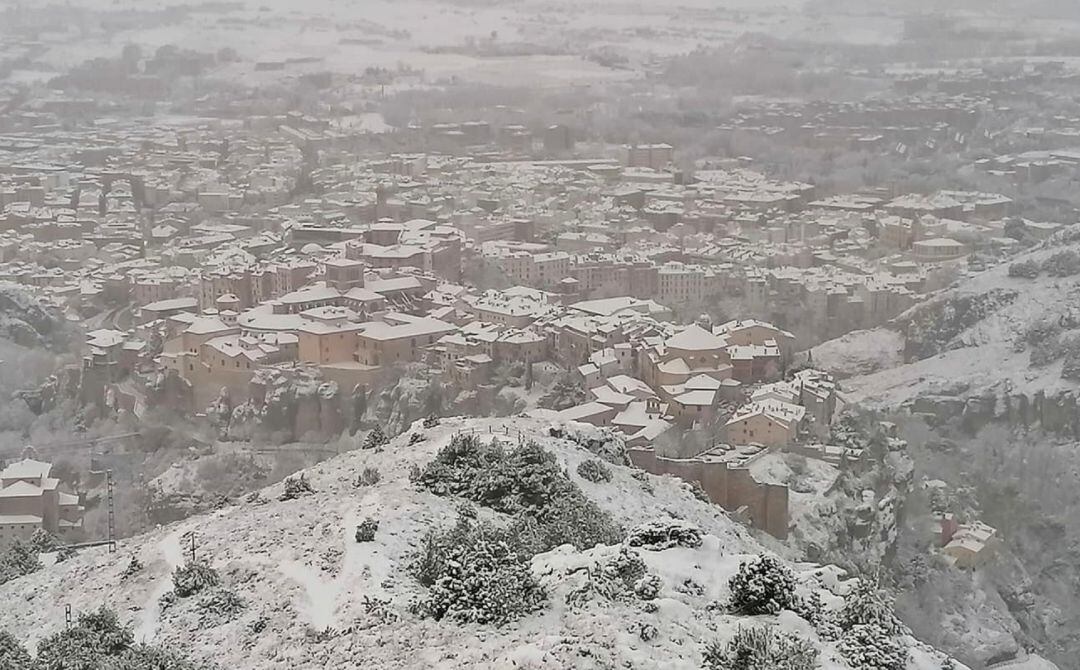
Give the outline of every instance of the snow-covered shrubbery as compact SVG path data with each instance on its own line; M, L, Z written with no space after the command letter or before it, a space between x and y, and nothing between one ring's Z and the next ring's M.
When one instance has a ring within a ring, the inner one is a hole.
M42 568L37 553L30 545L15 538L0 557L0 585L15 579L36 572Z
M855 670L904 670L907 664L908 650L902 641L877 624L859 624L849 629L845 629L836 646L844 658Z
M355 533L355 541L359 543L374 541L379 525L378 521L370 517L363 520L356 528Z
M364 487L376 485L381 480L381 476L377 468L371 467L366 467L357 478L354 485L357 487Z
M220 578L216 570L205 562L196 561L177 567L173 573L172 578L175 596L179 598L189 597L209 588L217 586L220 582Z
M420 432L415 432L411 434L410 433L408 445L411 446L419 443L425 440L424 434Z
M520 515L525 529L536 545L535 551L543 551L568 542L581 550L600 544L613 544L622 540L622 531L610 516L585 496L560 467L555 455L528 441L507 451L496 439L486 444L477 435L459 434L424 468L410 477L417 485L438 495L457 495L500 512Z
M142 570L144 566L135 554L133 554L128 564L121 575L121 579L125 580L130 578L137 574Z
M902 625L895 613L893 602L886 592L878 589L869 580L861 579L846 597L843 606L837 614L837 623L845 632L858 625L872 624L879 627L890 635L896 635L902 632Z
M283 492L279 498L280 501L287 501L292 500L315 493L314 489L306 479L302 472L299 476L286 478L283 484L284 488Z
M424 598L414 603L412 609L422 616L440 620L447 618L457 622L502 625L541 608L546 598L544 591L530 572L531 551L519 542L517 533L486 522L475 523L462 516L455 526L446 531L430 530L409 567L410 573L430 591Z
M872 582L864 579L859 581L847 596L841 609L834 613L826 612L820 604L804 603L799 612L805 618L813 624L823 639L837 640L837 647L847 662L857 670L903 670L906 666L909 651L901 635L906 631L894 612L893 603L886 593L876 588Z
M573 442L603 460L613 464L628 465L624 438L616 431L609 428L601 428L592 426L588 424L569 424L564 426L557 426L549 428L549 436L559 439L565 439Z
M434 428L439 425L440 421L438 415L431 414L424 419L422 424L423 428L428 429Z
M59 546L58 540L43 528L38 528L31 537L30 542L30 548L37 553L45 553L55 551Z
M134 645L134 636L131 630L121 625L115 613L103 607L96 611L79 615L75 624L60 632L43 639L38 646L36 664L24 667L3 665L4 669L29 670L33 668L53 670L196 670L202 667L188 660L176 652L143 644Z
M377 598L372 598L365 595L363 599L364 612L382 624L393 623L399 619L398 614L393 610L391 601Z
M362 449L372 449L377 450L389 443L389 439L380 426L376 426L367 435L362 445Z
M797 607L796 582L794 573L775 556L767 555L760 555L740 563L739 571L729 581L731 596L730 608L732 612L745 615L776 614L783 610L793 610Z
M594 483L607 482L611 481L612 477L611 470L603 463L596 459L588 459L579 463L576 470L579 477L583 479Z
M3 630L0 634L0 668L15 670L31 670L32 666L32 659L30 655L15 637Z
M199 600L198 605L200 628L212 627L229 622L237 618L246 609L246 602L230 589L224 588L215 588Z
M521 516L521 525L530 523L535 526L538 542L534 548L537 553L549 550L568 543L579 549L589 549L599 544L617 544L622 541L624 535L623 530L612 518L575 487L534 515L526 513Z
M730 642L725 646L718 642L711 643L706 649L704 655L704 665L709 670L812 670L817 667L818 652L810 642L785 632L779 632L769 627L761 626L740 627Z
M637 553L624 545L614 557L597 563L588 569L589 579L582 587L570 592L566 598L569 605L583 604L597 597L611 601L624 600L638 596L635 588L640 584L646 588L643 582L649 575L645 563Z
M1008 269L1008 277L1019 278L1034 279L1038 277L1041 271L1041 265L1032 259L1027 261L1019 261L1011 264Z
M679 520L670 519L650 521L637 526L628 533L626 543L633 547L640 547L653 551L660 551L677 546L692 548L700 547L702 543L702 533L700 529L692 524Z
M633 591L637 596L643 600L652 600L658 597L662 589L663 581L658 575L649 573L639 579L634 585Z
M1068 277L1080 273L1080 255L1075 250L1068 249L1055 253L1042 263L1042 270L1054 277Z

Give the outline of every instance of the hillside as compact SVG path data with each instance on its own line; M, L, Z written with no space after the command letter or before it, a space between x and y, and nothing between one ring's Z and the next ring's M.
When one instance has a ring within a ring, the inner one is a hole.
M813 348L814 362L847 378L843 384L849 400L892 408L926 393L978 395L986 391L1030 395L1040 392L1050 395L1075 388L1080 380L1075 368L1080 360L1080 306L1080 225L1062 231L1012 261L975 274L908 310L887 327L856 332Z
M758 623L794 633L820 649L820 668L846 668L835 643L821 638L810 623L789 611L751 618L728 613L729 580L739 569L740 561L765 550L762 544L715 506L697 500L686 486L675 479L636 475L628 468L611 464L611 480L594 483L570 474L587 496L627 528L652 520L677 527L696 526L704 535L699 545L626 549L642 559L648 572L658 576L647 596L583 598L591 580L620 556L620 546L600 546L583 552L566 545L533 557L530 571L547 592L543 608L501 627L418 618L407 606L426 592L405 570L430 524L448 528L455 522L459 500L422 491L410 480L410 468L429 463L457 432L501 435L511 444L527 436L552 453L569 474L593 454L571 440L548 437L548 425L538 419L447 419L432 429L412 428L426 438L411 445L407 434L389 443L383 451L353 451L305 471L314 493L282 502L282 483L267 488L260 495L123 542L116 554L94 549L0 587L7 606L0 611L0 630L8 630L30 646L64 627L66 604L78 614L108 604L136 629L136 638L179 647L228 669L341 668L699 668L708 642L726 643L741 626ZM198 560L209 562L244 606L203 606L195 598L173 599L171 572L187 560L193 538ZM784 562L794 569L803 597L816 593L826 608L836 608L853 586L836 569ZM910 640L909 668L937 670L945 658ZM368 516L380 522L373 542L357 543L353 530ZM378 468L379 482L357 488L354 481L364 468ZM145 566L127 577L123 574L134 556ZM499 513L479 507L479 518L499 518Z

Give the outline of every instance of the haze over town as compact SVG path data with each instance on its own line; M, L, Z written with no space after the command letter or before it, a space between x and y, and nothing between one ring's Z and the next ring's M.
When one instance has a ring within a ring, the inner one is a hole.
M0 668L16 670L176 670L320 668L634 668L911 670L1080 668L1080 400L1080 4L1063 0L361 0L0 1L0 598Z

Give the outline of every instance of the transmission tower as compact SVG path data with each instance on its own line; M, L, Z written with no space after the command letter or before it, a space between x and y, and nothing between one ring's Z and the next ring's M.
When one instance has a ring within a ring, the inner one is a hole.
M107 482L107 511L108 533L108 545L110 553L116 553L115 528L114 484L114 482L111 469L106 472Z

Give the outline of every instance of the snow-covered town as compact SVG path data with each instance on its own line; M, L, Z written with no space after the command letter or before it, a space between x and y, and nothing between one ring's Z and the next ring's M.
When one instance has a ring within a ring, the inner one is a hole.
M0 0L0 510L0 668L15 670L271 670L291 668L644 668L724 670L1080 670L1080 314L1080 107L1080 10L1065 0L880 0L492 1L434 0L158 2Z

